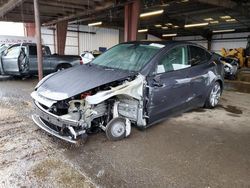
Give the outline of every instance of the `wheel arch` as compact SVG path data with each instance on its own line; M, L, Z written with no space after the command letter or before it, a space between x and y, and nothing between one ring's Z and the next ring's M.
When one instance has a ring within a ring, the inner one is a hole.
M224 83L222 79L218 78L219 79L216 79L214 83L217 82L220 84L221 88L221 93L223 91L224 87Z
M64 67L68 68L73 66L69 63L63 62L65 63L61 63L57 65L55 69L57 70L59 67Z

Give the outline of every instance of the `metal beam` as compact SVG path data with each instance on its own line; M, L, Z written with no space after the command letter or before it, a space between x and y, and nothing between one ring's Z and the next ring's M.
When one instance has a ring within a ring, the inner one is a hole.
M1 7L0 8L0 17L2 17L12 10L16 7L22 4L25 0L9 0L8 2Z
M68 22L66 21L62 21L64 22L60 22L56 24L56 30L57 46L57 53L60 55L64 55L65 50L65 46L67 33Z
M126 4L124 8L125 8L124 13L124 40L125 42L129 41L133 41L137 39L137 35L138 23L140 11L140 0L135 0L134 2Z
M66 21L74 20L87 15L93 14L93 13L98 11L102 11L109 8L113 6L115 4L112 2L108 2L100 6L98 6L93 9L89 9L81 13L73 14L71 14L71 15L56 19L57 20L53 20L43 24L45 26L53 25L59 22Z
M237 7L237 3L232 1L233 0L197 0L198 2L207 4L216 6L220 7L229 8L231 9L235 7L236 5Z
M39 5L38 0L34 0L34 8L35 20L36 34L36 38L37 54L38 71L38 76L40 81L43 77L43 60L42 53L41 36L41 31L40 16Z

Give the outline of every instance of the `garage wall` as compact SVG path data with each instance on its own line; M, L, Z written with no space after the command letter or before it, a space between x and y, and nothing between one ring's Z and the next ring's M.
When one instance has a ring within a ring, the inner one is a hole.
M162 41L162 39L150 34L147 35L147 40L152 41Z
M231 49L234 48L238 48L243 47L241 48L246 48L247 42L247 38L249 34L250 36L250 32L243 32L245 33L241 33L223 34L217 34L212 36L211 49L211 51L218 53L220 53L221 48ZM201 36L179 36L181 37L176 36L178 37L173 37L173 40L182 41L189 41L197 44L202 46L206 48L208 47L208 41ZM148 34L148 40L161 40L161 39L152 35Z
M243 32L245 33L240 33L226 34L222 34L214 35L212 38L213 41L211 45L211 49L215 52L220 52L221 48L231 49L232 48L238 48L243 47L241 48L246 48L247 42L247 38L249 34L250 36L250 32ZM231 39L226 39L229 38Z
M80 50L81 52L85 51L98 50L100 46L101 47L104 47L109 48L119 43L119 30L104 28L100 28L84 26L80 26L80 30L83 31L92 32L97 34L84 33L80 33L79 38L79 44Z
M238 48L243 47L241 48L246 48L247 42L247 36L250 35L250 32L245 32L243 33L222 34L217 34L212 36L211 49L211 51L218 53L220 53L221 48L229 49L234 48ZM208 41L203 38L204 37L198 36L190 36L186 37L174 37L174 40L184 41L188 41L196 43L206 48L208 47Z
M41 30L42 43L45 45L49 46L52 53L55 53L54 38L53 30L50 30L46 28L42 27Z
M81 25L80 27L79 25L79 31L81 32L77 32L78 28L75 26L70 26L69 25L67 34L65 50L65 54L78 55L82 52L85 51L99 50L99 47L104 47L109 48L119 43L119 30L113 29L102 28L90 27ZM53 53L57 52L56 51L55 38L55 31L51 29L45 28L47 27L42 27L42 38L43 44L48 45ZM79 37L79 42L78 40Z
M67 54L74 55L79 55L78 48L78 33L76 32L72 32L68 31L67 34L66 40L65 51L66 56Z
M207 48L208 47L207 42L207 40L204 40L202 36L190 36L178 37L179 36L175 37L174 36L173 40L182 41L187 41L195 43L204 47L205 48Z

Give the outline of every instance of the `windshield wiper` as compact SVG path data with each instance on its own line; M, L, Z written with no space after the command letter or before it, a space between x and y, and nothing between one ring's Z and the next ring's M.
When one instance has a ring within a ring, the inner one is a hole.
M105 70L109 70L113 71L115 69L111 68L105 68Z

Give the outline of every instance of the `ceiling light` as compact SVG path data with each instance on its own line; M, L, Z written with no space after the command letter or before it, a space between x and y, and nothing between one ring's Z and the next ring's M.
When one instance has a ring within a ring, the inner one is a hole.
M207 23L200 23L192 24L188 24L184 25L185 28L196 27L205 26L209 24L210 23L205 22Z
M174 34L163 34L162 37L172 37L177 36L177 33L172 33Z
M172 26L175 28L179 28L179 26L175 25L176 26Z
M166 3L167 4L163 4L160 6L166 7L170 5Z
M225 30L213 30L213 33L217 33L230 32L234 32L236 30L234 29L229 29Z
M220 22L216 20L213 21L210 21L211 24L218 24Z
M147 32L149 30L147 29L141 29L137 31L140 33Z
M168 29L168 27L164 26L166 27L162 27L162 29Z
M227 19L226 22L234 22L238 20L235 19Z
M220 16L221 19L230 19L232 17L227 15L225 16Z
M206 18L203 20L208 21L213 21L213 18Z
M161 24L157 24L157 25L154 26L156 27L162 27L162 25Z
M165 25L170 26L174 25L171 23L166 23Z
M102 25L102 22L97 22L93 23L89 23L88 26L93 26Z
M140 14L141 19L142 17L146 17L156 15L161 14L165 11L163 10L157 10L159 11L154 11Z

